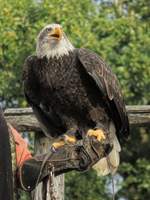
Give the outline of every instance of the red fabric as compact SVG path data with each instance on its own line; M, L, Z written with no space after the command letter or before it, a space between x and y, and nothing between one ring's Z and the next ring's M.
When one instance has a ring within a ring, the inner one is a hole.
M14 138L14 140L16 144L16 159L17 167L20 167L23 162L28 159L32 158L31 152L29 151L27 143L21 136L17 131L18 130L14 129L10 124L11 131Z

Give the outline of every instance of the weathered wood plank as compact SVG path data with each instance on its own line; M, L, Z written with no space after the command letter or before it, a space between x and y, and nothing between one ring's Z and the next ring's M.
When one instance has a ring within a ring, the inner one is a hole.
M10 123L20 131L39 131L40 129L40 128L39 124L34 115L31 108L12 108L10 109L6 109L4 113L5 115L6 120ZM140 105L137 105L133 106L126 106L128 113L129 117L130 125L137 126L146 126L150 125L150 105L146 105L138 106Z
M126 107L126 108L129 114L132 113L137 113L135 114L140 113L149 113L150 115L150 105L129 105L127 106Z
M34 147L35 155L38 155L43 153L47 153L48 149L50 149L50 147L52 143L52 141L42 135L43 134L38 133L35 136L35 143ZM44 199L48 200L52 200L50 196L49 187L49 183L47 183L48 179L46 182L43 182L39 183L35 190L32 192L33 198L31 199L36 200L42 200ZM64 200L64 176L63 174L54 178L54 188L53 188L55 192L55 196L56 200ZM45 190L47 191L46 194L44 192ZM46 198L42 198L45 196L46 195ZM42 189L45 188L44 190Z

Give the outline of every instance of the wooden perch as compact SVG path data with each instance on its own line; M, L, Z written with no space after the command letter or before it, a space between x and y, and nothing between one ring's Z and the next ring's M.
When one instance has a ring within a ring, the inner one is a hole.
M5 115L6 120L10 123L16 128L20 131L39 131L40 129L39 123L35 117L31 108L12 108L10 109L6 109L4 113ZM130 125L141 126L146 126L150 125L150 105L143 105L141 106L126 106L128 113L130 124Z

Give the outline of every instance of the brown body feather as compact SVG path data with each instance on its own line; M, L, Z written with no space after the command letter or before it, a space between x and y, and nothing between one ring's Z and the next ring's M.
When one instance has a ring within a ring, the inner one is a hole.
M85 49L76 49L68 55L59 58L50 58L49 60L45 57L40 59L35 56L31 56L25 61L23 76L24 88L25 94L29 103L33 108L39 120L44 127L43 128L47 135L51 132L51 136L55 137L69 129L74 128L80 129L81 131L85 132L90 128L101 125L107 130L109 121L112 120L116 127L118 135L119 136L121 131L126 136L129 128L127 116L123 100L116 77L106 65L102 59L94 53L91 52Z

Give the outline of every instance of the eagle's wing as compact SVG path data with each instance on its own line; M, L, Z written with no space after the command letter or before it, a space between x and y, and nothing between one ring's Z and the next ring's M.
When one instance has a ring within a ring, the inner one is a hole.
M84 68L86 73L90 74L89 75L94 81L98 87L100 92L104 99L110 116L112 119L116 127L118 136L121 140L121 134L126 137L128 135L129 131L129 124L127 114L125 107L125 106L117 78L116 77L112 72L111 70L99 56L95 53L83 48L82 48L78 50L78 57Z
M24 93L27 100L30 106L32 107L33 111L37 118L40 124L42 129L47 136L50 137L56 137L61 134L59 127L58 119L55 119L55 114L52 109L51 111L49 108L48 112L43 106L41 103L40 96L38 93L40 88L39 84L36 77L36 73L34 72L34 68L37 67L37 57L33 55L34 56L29 56L25 61L23 68L23 81Z

